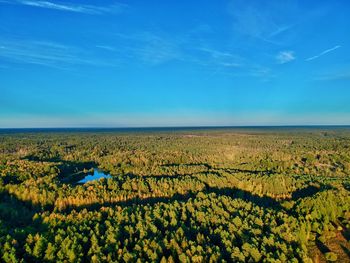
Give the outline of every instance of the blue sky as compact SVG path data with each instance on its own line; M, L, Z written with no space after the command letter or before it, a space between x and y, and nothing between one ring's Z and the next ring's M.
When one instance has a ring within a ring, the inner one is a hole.
M346 0L320 0L298 1L294 0L172 1L68 1L0 0L0 127L71 127L180 126L215 125L257 125L350 124L350 2Z

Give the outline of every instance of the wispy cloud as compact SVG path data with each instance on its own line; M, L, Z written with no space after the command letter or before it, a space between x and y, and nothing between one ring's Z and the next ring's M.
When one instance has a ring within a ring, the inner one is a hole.
M62 69L66 69L75 65L105 66L111 66L117 64L111 58L107 59L103 59L96 57L88 50L78 47L60 44L60 43L46 41L24 40L13 39L11 40L0 40L0 58L9 62L31 64L33 64L45 66Z
M108 51L115 51L117 50L113 47L104 45L97 45L94 47Z
M181 48L175 40L170 39L146 32L134 35L126 35L124 39L119 39L110 43L97 43L99 44L88 43L83 46L74 46L50 41L46 41L26 39L18 39L14 38L8 39L0 39L0 59L6 62L13 63L35 64L38 65L63 69L70 69L80 65L104 67L114 67L123 64L137 63L139 65L143 64L153 66L175 60L187 60L186 54L183 54Z
M240 55L234 48L223 48L210 43L210 41L204 41L197 45L193 45L192 36L184 35L179 35L173 36L161 31L154 32L144 31L146 32L124 33L120 32L112 34L108 41L91 41L78 46L70 44L51 41L44 41L29 39L14 38L0 39L0 58L3 62L13 66L14 63L19 64L33 64L67 70L77 69L81 65L93 67L118 67L121 65L144 66L149 67L161 65L165 63L176 62L190 64L201 70L205 70L211 73L233 76L248 76L265 79L271 76L271 72L266 70L262 70L264 67L255 61Z
M140 63L153 66L158 65L171 61L179 60L183 60L185 56L182 51L179 39L175 38L171 36L167 36L163 34L159 34L145 31L146 32L141 32L129 34L118 33L113 35L117 38L116 41L116 46L107 45L115 49L115 54L121 57L130 62L138 61Z
M208 78L218 74L224 75L232 77L252 77L260 80L264 82L268 81L275 77L271 69L252 60L246 57L244 57L234 52L234 50L222 50L213 48L205 47L197 47L194 49L203 52L207 54L207 56L199 55L194 61L199 64L210 69L210 73L208 74Z
M235 53L234 50L224 50L219 48L215 48L206 41L194 47L192 35L184 35L170 36L163 32L159 31L157 33L153 32L141 32L133 34L128 34L118 33L113 35L117 38L116 46L108 44L106 49L105 45L97 47L116 53L130 64L136 61L140 64L154 66L173 61L176 61L188 64L190 63L209 70L210 72L223 73L227 73L231 74L248 66L246 62L246 59Z
M292 24L290 25L282 25L276 28L277 29L273 31L267 36L270 38L272 38L281 34L291 29L296 25Z
M61 2L47 1L40 1L22 0L8 1L0 1L0 3L13 4L18 4L22 5L55 10L71 12L89 14L93 15L97 15L109 13L120 13L126 6L125 4L115 3L111 5L107 6L88 5L84 4L65 3Z
M144 43L144 44L139 45L133 49L136 54L140 57L142 61L148 63L152 65L156 65L164 63L173 60L182 60L183 56L181 49L178 42L174 39L169 38L160 36L150 33L146 33L138 36L138 40Z
M225 50L225 51L212 48L204 47L198 47L194 49L202 53L197 57L203 62L200 64L210 64L219 67L237 68L242 67L244 63L244 59L240 56L229 51Z
M319 81L333 81L344 80L349 81L350 79L350 70L346 70L337 72L330 73L326 73L316 77L314 80Z
M293 28L297 23L295 19L297 12L296 6L286 1L280 2L282 1L257 1L231 0L231 1L228 7L228 11L232 18L233 26L235 32L242 36L247 36L254 39L277 45L281 45L281 39L276 38L281 36Z
M216 50L211 48L203 47L199 47L198 50L209 53L213 58L232 58L236 56L231 53L226 51L224 51Z
M292 51L281 51L281 53L280 51L276 57L277 62L280 64L284 64L292 61L296 59L295 56L294 52Z
M304 60L307 61L311 61L320 57L339 48L342 46L339 45L337 45L333 47L325 50L323 51L317 55L310 57Z

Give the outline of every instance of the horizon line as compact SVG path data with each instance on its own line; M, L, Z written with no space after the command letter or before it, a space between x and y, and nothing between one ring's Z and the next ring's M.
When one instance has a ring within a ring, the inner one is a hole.
M277 127L288 127L292 128L305 127L349 127L350 129L350 124L279 124L270 125L265 125L197 125L193 126L189 125L179 126L118 126L92 126L74 127L70 126L62 127L0 127L0 130L23 130L30 129L34 130L38 129L43 130L57 129L55 130L64 129L99 129L103 130L112 129L169 129L176 128L174 129L189 128L257 128L272 127L270 128Z

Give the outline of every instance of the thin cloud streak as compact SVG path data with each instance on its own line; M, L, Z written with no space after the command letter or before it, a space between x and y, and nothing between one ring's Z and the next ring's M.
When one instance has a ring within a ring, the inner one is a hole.
M296 25L294 24L290 24L292 25L288 25L282 26L278 28L269 35L269 38L272 38L281 34L291 29Z
M346 71L336 73L326 74L317 77L313 80L320 81L333 81L346 80L346 81L350 80L350 70Z
M108 51L115 51L116 49L114 47L102 45L97 45L94 47Z
M146 64L153 65L159 65L171 61L179 61L196 64L200 66L208 66L224 68L238 68L242 66L244 59L237 55L227 51L218 50L207 46L203 47L188 47L192 43L190 36L180 36L174 37L161 34L155 34L151 32L144 32L142 33L132 34L126 35L121 33L115 34L119 41L118 46L107 45L111 52L113 47L116 53L123 57L127 56L128 59L132 58Z
M79 5L71 3L58 3L50 1L40 1L20 0L14 1L0 1L0 3L13 4L17 4L34 7L47 9L51 9L61 11L80 13L94 15L98 15L110 13L120 13L126 5L118 3L114 3L114 4L106 7L91 5L85 5L83 4Z
M323 51L319 54L312 57L310 57L304 60L307 61L311 61L320 57L339 48L342 46L339 45L338 45L334 46L334 47Z
M241 0L231 0L227 10L231 17L234 31L239 36L248 37L252 40L259 40L276 46L284 45L284 35L298 24L295 18L298 13L298 8L294 5L279 1L268 1L268 3L258 1L255 3L251 2L247 5L247 1Z
M17 63L33 64L55 68L60 69L68 69L68 67L79 65L98 66L111 66L117 64L110 60L102 60L99 58L94 56L87 50L81 48L65 45L59 43L44 41L22 40L0 40L0 57L9 61Z

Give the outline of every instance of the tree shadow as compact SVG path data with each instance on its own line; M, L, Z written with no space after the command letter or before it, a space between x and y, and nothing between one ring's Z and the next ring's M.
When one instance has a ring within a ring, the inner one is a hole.
M318 248L322 253L323 254L328 253L326 252L330 252L330 249L323 243L317 239L316 238L315 243Z
M20 181L17 175L4 175L6 176L2 176L0 180L2 180L2 181L4 185L11 184L18 184L22 182L21 179Z
M277 173L273 170L252 170L248 169L232 168L221 168L217 170L222 170L229 173L245 173L259 175L271 175L275 173Z
M207 168L208 169L212 169L212 166L210 164L206 163L179 163L181 164L175 163L171 163L167 164L164 164L160 166L163 167L186 167L199 166L203 166Z
M78 181L84 178L89 173L83 172L98 166L97 162L89 161L74 161L64 160L59 157L46 158L42 158L32 155L21 158L23 159L35 162L49 162L54 164L59 169L59 173L58 178L61 183L65 183L74 184Z
M289 198L283 198L284 201L288 201L295 200L302 198L310 197L318 193L323 191L335 189L334 187L328 184L323 184L315 185L309 184L307 187L291 192L291 197ZM230 173L234 172L235 173L245 173L257 175L266 175L270 176L279 173L275 173L277 172L273 170L248 170L233 168L224 168L223 170ZM298 174L297 178L301 177ZM222 175L219 172L218 175Z
M25 156L20 159L25 160L36 162L51 162L56 163L54 162L59 162L61 161L60 157L54 156L56 157L44 158L34 155L28 155L26 156Z
M345 228L344 229L342 232L343 237L349 242L350 242L350 230Z
M68 213L74 210L76 211L80 211L85 209L89 211L99 210L103 207L116 207L114 206L128 207L138 205L152 205L158 203L171 203L176 201L179 202L185 202L191 198L195 198L196 194L197 193L189 192L185 194L175 194L170 197L163 196L165 197L149 197L145 198L135 197L124 201L120 201L112 202L108 201L101 203L97 203L99 202L83 205L71 205L60 211L61 213L68 212Z
M349 242L350 240L350 229L346 228L346 227L341 221L345 220L343 219L345 218L340 217L338 223L342 228L343 230L342 229L341 233L345 239Z
M346 247L344 245L340 244L341 247L345 254L350 258L350 250Z
M310 185L302 189L297 190L293 192L292 191L292 195L291 200L296 200L300 198L303 198L310 197L316 194L317 193L328 190L334 189L335 188L330 185L329 185L324 184L319 186L311 185Z
M285 210L285 208L281 206L281 204L273 198L265 196L262 196L256 195L248 191L237 188L231 188L227 187L223 188L213 187L208 187L207 185L207 190L204 192L209 193L215 193L220 196L225 195L225 196L229 196L236 199L241 199L241 200L250 202L258 206L265 208L274 209L272 210L278 211Z
M88 211L97 210L103 207L110 207L119 206L123 207L135 205L152 205L158 203L171 203L176 201L179 202L186 202L191 198L195 198L198 193L201 192L205 194L209 194L214 193L219 196L228 196L235 199L240 199L244 201L250 202L258 206L265 208L271 209L277 211L285 210L278 201L270 197L262 196L255 195L247 191L236 188L225 188L211 187L205 184L206 185L204 190L194 192L190 191L184 194L177 193L173 195L169 196L151 197L144 198L136 197L130 198L129 200L112 202L108 201L104 202L97 202L85 205L71 205L59 211L62 212L69 212L73 210L80 211L86 208Z
M19 200L16 196L12 195L7 192L0 192L0 217L1 221L0 228L0 233L6 233L7 237L17 242L11 244L15 247L16 258L25 260L23 262L39 262L34 256L28 254L25 249L26 240L29 234L34 235L38 233L47 233L48 229L48 225L42 221L41 217L35 217L35 213L43 211L41 207L33 204L30 202Z
M27 201L19 200L17 197L6 192L0 192L0 199L1 200L0 207L0 215L1 219L5 226L9 227L11 229L18 227L25 227L32 223L33 223L33 217L36 213L41 212L44 210L41 206L32 204L34 203ZM37 220L34 222L38 223Z
M145 179L149 178L158 180L159 179L173 179L182 178L187 176L191 176L195 174L194 173L182 174L168 175L164 174L158 175L139 175L132 173L126 173L128 174L118 175L122 178L124 177L128 177L131 179ZM116 177L118 177L117 175Z
M98 165L94 162L84 162L72 161L60 160L61 164L56 167L60 170L60 172L58 178L61 183L68 183L73 184L84 178L90 172L86 173L85 170L90 170Z
M350 183L349 182L345 182L342 184L344 188L345 189L350 192Z

